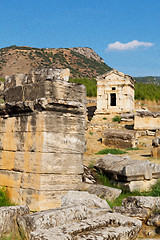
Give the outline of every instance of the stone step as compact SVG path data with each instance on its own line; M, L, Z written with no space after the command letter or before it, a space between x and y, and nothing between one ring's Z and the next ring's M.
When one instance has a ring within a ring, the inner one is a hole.
M32 240L43 239L54 239L58 240L73 239L77 240L88 239L115 239L120 240L124 239L129 240L134 239L137 235L142 226L142 225L141 221L135 219L129 218L120 214L111 213L107 213L98 217L89 219L83 220L79 222L75 222L71 224L66 224L62 226L58 226L54 228L46 229L37 229L36 231L32 232L31 233L31 238Z
M109 236L116 240L126 239L134 239L138 234L143 224L139 220L124 216L118 213L105 212L105 209L88 209L88 216L84 217L82 213L85 209L81 208L81 217L77 211L79 207L75 208L74 216L72 215L72 222L66 219L71 216L71 215L68 215L65 220L58 224L55 218L55 222L52 222L52 216L43 216L46 219L40 218L38 220L36 216L36 220L37 226L35 223L33 217L33 213L29 220L25 215L24 217L27 221L25 222L19 221L19 226L27 228L29 225L29 228L22 233L28 233L25 235L26 239L30 239L34 240L41 239L53 239L57 240L74 239L76 240L81 239L108 239ZM74 207L69 207L68 214L72 212ZM57 215L57 218L62 217L61 213L60 216ZM96 238L100 236L102 238ZM77 212L78 216L76 217ZM58 213L57 211L54 212ZM63 211L63 209L60 210Z
M63 226L67 223L72 225L72 223L81 221L82 220L89 218L93 218L108 212L109 210L106 208L101 209L97 208L87 208L86 205L71 205L73 206L68 206L60 208L47 210L31 214L27 214L23 216L18 217L17 221L20 228L21 233L25 235L27 239L31 239L31 232L36 231L40 229L47 229L54 228L58 226Z

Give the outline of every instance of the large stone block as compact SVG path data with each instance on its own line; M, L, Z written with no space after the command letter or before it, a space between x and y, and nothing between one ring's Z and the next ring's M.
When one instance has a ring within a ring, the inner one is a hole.
M11 154L12 158L12 159L8 160L9 164L8 166L11 166L11 170L13 167L15 171L26 172L39 173L47 173L62 174L60 173L67 174L82 174L83 172L83 163L82 165L83 159L83 155L81 154L71 154L65 153L67 154L60 153L62 154L56 153L52 153L32 152L22 152L18 151L14 153L7 151L9 152L2 152L5 153L6 157L3 161L4 162L7 157ZM2 159L0 159L0 163L3 168L5 169L8 167L5 168L5 164L1 164Z
M83 184L83 189L87 191L92 194L96 194L98 197L109 200L110 201L112 201L119 197L120 193L121 195L122 190L120 189L109 187L98 184Z
M141 221L116 213L110 213L105 209L101 210L101 209L86 208L86 206L79 205L77 206L64 207L58 209L45 211L28 215L23 216L18 218L18 223L22 232L25 234L26 239L54 239L58 240L73 239L102 239L129 240L136 239L137 236L142 226Z
M26 84L28 82L28 78L27 74L20 73L18 74L7 76L5 78L4 88L6 89L8 88L12 88L16 86L20 86Z
M6 78L5 91L5 97L6 103L0 106L0 186L6 186L11 200L17 203L27 203L31 208L31 210L37 210L60 206L60 197L69 190L80 190L82 186L83 162L83 155L85 144L84 131L85 133L85 100L86 96L85 87L81 85L67 82L69 75L69 70L59 69L39 69L30 71L29 76L19 75Z
M137 113L137 114L134 118L134 129L139 130L155 130L160 129L160 112L154 113L155 112L151 113L153 112L142 111L144 112Z
M44 191L32 189L31 188L25 189L21 188L7 187L7 194L10 199L12 199L12 202L16 204L27 204L33 212L34 211L38 211L43 210L60 207L61 205L61 197L67 193L67 191L60 191L57 189L56 191L50 190L52 191L48 191L44 190Z
M145 208L151 210L155 210L160 208L160 197L144 196L131 196L133 197L128 197L124 199L123 198L122 205L122 206L127 207L125 208L130 207Z
M129 148L133 148L137 146L138 144L138 135L136 131L129 130L117 129L113 129L109 128L104 131L102 135L102 141L105 145L109 146L113 146L117 148L122 148L124 149Z
M19 188L21 187L21 181L22 173L20 172L12 171L4 170L0 170L0 186L12 187Z
M56 79L64 81L68 81L69 77L70 71L68 68L64 69L58 69L48 68L44 68L42 69L34 69L30 70L28 77L28 83L32 83L42 81L45 79L51 80L55 80Z
M95 166L98 169L103 171L107 174L114 179L119 181L126 182L145 180L150 180L153 178L158 179L160 176L160 165L153 163L149 161L134 160L127 156L121 157L123 156L117 156L109 154L98 160Z
M62 173L63 174L42 174L26 173L22 173L21 180L21 186L22 188L39 190L46 191L61 191L76 190L74 189L80 190L82 187L82 179L81 175L66 175Z
M74 204L78 205L79 204L83 204L87 206L88 207L100 208L104 208L108 210L109 211L111 211L111 209L106 201L98 197L94 194L91 194L87 192L83 191L69 191L67 194L62 197L62 206L69 206Z
M63 81L54 80L56 81L44 80L46 81L37 82L29 84L27 84L22 87L23 86L18 86L11 88L7 88L4 93L5 95L5 101L9 103L11 102L28 101L34 101L35 99L46 98L50 98L56 100L62 100L66 102L67 103L74 101L75 102L80 102L85 103L85 94L86 96L85 88L83 85L79 85L75 83L61 82Z

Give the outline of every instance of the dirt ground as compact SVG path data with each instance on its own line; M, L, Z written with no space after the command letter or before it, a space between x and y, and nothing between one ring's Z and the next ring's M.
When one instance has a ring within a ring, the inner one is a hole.
M100 133L94 133L86 132L85 136L87 141L87 149L84 155L84 165L89 166L90 164L94 164L96 161L104 155L95 155L98 151L103 149L108 147L102 143L101 142L102 134ZM155 137L151 136L144 136L139 138L140 146L139 145L140 150L127 150L127 153L124 155L129 155L132 159L139 160L149 160L158 164L160 164L160 159L155 159L151 157L152 139Z
M108 147L101 143L102 133L98 132L92 132L86 131L85 138L86 136L87 144L87 149L84 155L84 164L88 166L89 165L94 163L100 158L105 155L95 155L95 153L103 149ZM139 145L140 150L131 150L127 151L127 155L129 155L132 159L139 160L149 160L158 164L160 164L160 159L155 159L151 157L152 140L155 136L144 136L139 138L140 146ZM135 103L135 107L136 109L143 108L147 109L150 111L160 111L160 103L158 103L150 101L140 101L136 100ZM93 106L93 102L96 101L96 98L88 98L86 99L94 101L90 103L89 102L88 106Z

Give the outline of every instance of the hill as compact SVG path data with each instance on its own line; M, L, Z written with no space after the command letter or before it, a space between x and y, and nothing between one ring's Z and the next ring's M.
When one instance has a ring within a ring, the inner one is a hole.
M160 85L160 76L147 76L145 77L134 77L134 79L135 79L137 83L142 83L151 84Z
M35 48L23 46L16 46L15 45L0 49L0 78L4 78L7 74L8 75L19 73L28 73L30 69L37 68L45 67L60 68L69 68L71 72L71 78L83 78L85 77L90 78L94 78L98 75L102 74L111 69L108 65L104 63L103 59L100 57L90 48L85 47L85 48L78 47L74 48Z

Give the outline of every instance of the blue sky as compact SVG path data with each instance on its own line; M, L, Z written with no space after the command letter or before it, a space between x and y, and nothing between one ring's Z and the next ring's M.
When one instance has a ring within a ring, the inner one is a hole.
M23 46L56 48L79 47L91 47L95 52L101 56L108 65L127 74L134 76L144 76L151 75L160 76L160 0L72 0L0 0L0 48L12 45Z

